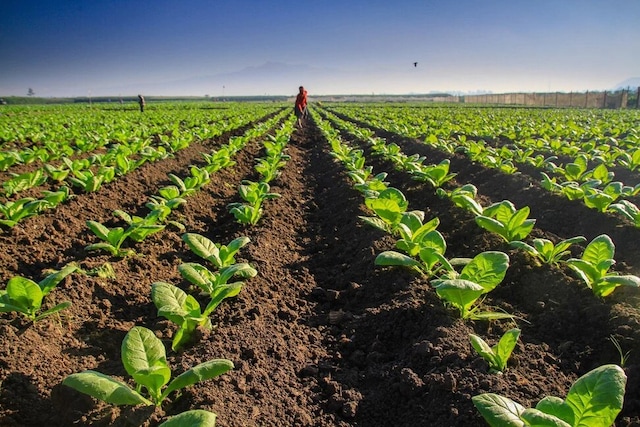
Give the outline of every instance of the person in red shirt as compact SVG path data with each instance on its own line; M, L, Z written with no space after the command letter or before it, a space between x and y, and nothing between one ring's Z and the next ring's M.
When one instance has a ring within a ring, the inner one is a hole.
M295 114L297 118L297 126L300 127L302 126L302 118L306 115L307 99L307 92L302 85L299 88L299 92L296 98L294 110Z

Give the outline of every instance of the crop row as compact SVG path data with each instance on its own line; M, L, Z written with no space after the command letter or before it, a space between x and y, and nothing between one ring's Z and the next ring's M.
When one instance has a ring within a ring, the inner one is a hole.
M531 175L540 177L541 185L548 190L565 196L570 200L583 200L587 206L600 212L614 213L638 226L640 222L640 210L637 205L640 191L640 177L634 173L640 165L640 151L637 134L634 126L635 112L630 112L619 121L614 129L607 128L576 135L567 135L560 123L554 122L558 133L552 134L548 121L543 121L539 112L532 114L526 124L532 129L523 136L498 127L487 129L487 133L479 133L477 121L486 121L495 114L490 110L465 110L465 121L475 120L454 130L445 127L452 122L458 123L455 118L442 122L439 130L434 124L434 118L439 118L438 109L422 109L417 112L405 111L405 116L399 120L392 110L379 108L361 118L380 128L397 130L404 136L418 137L438 149L449 153L460 152L465 154L473 161L508 174L518 173L521 167ZM590 115L595 113L574 112L575 117L569 123L589 123L591 127L604 127L605 123L598 122ZM611 169L620 170L623 181L614 181L615 172ZM425 111L434 113L429 117L423 118ZM547 112L548 120L553 120L552 113ZM537 125L540 129L539 134L533 130ZM428 125L422 124L418 121L426 120ZM580 114L589 116L580 118Z
M227 360L216 360L198 365L179 376L168 384L171 375L163 345L148 329L137 326L129 330L122 344L122 362L127 372L138 383L135 390L118 380L91 370L68 376L63 383L104 401L117 405L160 404L170 393L195 383L218 375L232 368L233 364ZM245 263L235 263L234 254L248 242L248 238L237 238L227 245L216 244L200 234L185 233L183 239L196 255L214 263L220 271L214 272L197 263L184 263L178 268L183 277L209 295L210 301L202 312L197 300L170 283L158 282L151 286L152 298L158 310L158 315L166 317L177 325L173 339L173 351L192 341L196 327L211 327L209 316L224 298L235 296L240 290L241 282L227 283L232 277L249 278L255 276L256 270ZM162 230L165 226L156 221L164 222L173 209L177 211L186 203L186 198L206 185L209 174L234 164L233 157L248 142L259 138L281 120L283 113L264 124L250 129L240 138L231 138L228 145L219 147L211 154L203 153L204 166L190 166L191 177L180 178L178 174L168 174L173 185L162 187L155 196L151 196L147 207L152 211L145 217L130 215L119 209L113 214L128 223L128 228L119 227L109 228L98 221L88 220L86 226L103 241L86 246L86 250L104 250L117 257L138 255L131 249L121 249L128 238L139 244L148 236ZM39 313L43 300L61 280L72 273L89 273L78 268L72 261L65 268L49 276L39 284L26 278L17 276L9 280L6 290L2 290L0 311L23 313L29 321L36 321L70 307L70 302L61 303L48 310ZM166 426L190 422L194 425L211 425L216 415L198 410L184 413L166 422ZM291 130L291 119L287 125L271 139L283 141ZM109 263L105 263L95 273L109 275ZM148 393L148 398L141 394L142 388ZM185 230L180 223L173 221L180 229Z
M439 223L437 217L424 224L424 211L408 211L408 201L399 190L387 186L386 173L373 174L370 166L365 168L363 151L343 145L335 132L316 116L319 125L332 146L334 154L344 162L357 188L365 196L365 204L376 216L363 218L367 223L400 237L395 246L404 252L387 251L377 255L376 264L383 266L403 266L412 268L429 278L438 296L449 305L458 309L463 319L514 319L508 313L479 311L478 299L492 289L503 279L509 263L509 257L501 252L484 252L471 259L445 259L446 241L436 229ZM610 425L621 410L627 377L618 365L605 365L585 375L570 390L565 403L561 399L545 397L535 409L527 409L505 397L490 393L473 397L474 404L491 425L522 425L522 420L534 425L541 416L554 425L579 425L579 419L588 413L600 418L597 425ZM470 197L471 203L465 204L479 210L475 221L483 228L501 234L512 245L522 248L525 244L518 239L526 237L532 229L535 221L526 219L529 209L516 211L510 202L504 201L484 209ZM623 277L613 274L611 280L618 283L604 292L600 292L589 275L604 273L613 262L613 245L606 235L588 245L582 258L567 261L598 295L608 294L617 286L623 283L638 286L640 279L634 276ZM506 332L497 344L491 348L480 336L469 334L474 349L486 359L494 370L503 371L520 333L518 328ZM415 179L425 181L422 162L417 156L404 156L396 150L386 151L380 148L384 143L368 134L367 139L373 147L372 154L384 156L400 169L413 174ZM541 255L548 253L558 263L564 255L569 255L568 246L581 241L575 238L563 241L556 247L550 240L536 239ZM558 410L547 405L548 401L560 402L567 410ZM603 403L603 395L598 396L598 392L585 392L585 388L591 390L597 389L607 395L607 404ZM347 125L351 133L361 136L366 133ZM454 270L453 265L465 265L460 274ZM455 194L456 190L440 193L446 195ZM433 179L429 179L430 184L439 189ZM446 171L436 175L440 177L447 175ZM436 164L425 168L433 170ZM607 407L603 410L598 401ZM443 183L453 178L454 173Z

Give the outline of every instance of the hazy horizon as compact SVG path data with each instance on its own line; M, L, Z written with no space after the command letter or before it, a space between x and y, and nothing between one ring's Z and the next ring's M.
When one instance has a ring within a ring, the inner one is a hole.
M302 3L289 0L269 3L252 0L210 2L206 0L137 2L122 0L84 1L6 1L0 19L0 96L24 96L31 87L37 96L129 96L136 93L161 96L200 96L293 95L301 83L313 94L397 94L443 92L533 92L607 90L627 79L640 76L640 0L495 1L488 3L473 1L367 1Z

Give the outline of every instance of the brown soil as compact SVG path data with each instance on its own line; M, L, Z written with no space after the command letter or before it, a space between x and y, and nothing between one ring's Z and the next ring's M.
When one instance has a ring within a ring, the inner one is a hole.
M91 194L80 194L54 211L25 221L0 235L0 279L3 284L16 274L40 281L48 272L75 260L86 271L110 262L117 279L106 279L74 272L46 298L47 306L67 299L74 304L62 314L31 324L8 312L0 317L0 426L155 426L170 416L193 408L217 412L220 426L486 426L471 402L471 397L484 392L499 393L531 407L546 394L564 397L573 381L598 365L621 361L609 337L614 336L631 356L624 367L628 377L624 408L615 425L640 426L640 335L637 292L620 290L607 300L597 299L568 269L543 266L480 229L469 214L436 197L433 190L369 156L375 171L390 171L388 181L407 195L411 209L424 210L429 218L438 216L448 245L447 257L469 257L486 250L507 251L512 261L505 280L484 302L517 315L522 334L506 374L493 374L470 346L468 334L474 332L494 343L514 322L463 322L439 300L426 280L405 270L376 268L375 255L394 246L392 238L362 223L358 215L367 215L360 194L353 189L343 167L334 161L320 132L311 121L293 135L287 151L291 159L271 188L282 196L266 203L264 216L256 227L238 225L225 206L237 200L237 184L243 179L255 179L254 158L260 156L260 142L251 143L238 155L236 167L213 174L211 184L188 200L178 218L188 230L224 244L243 234L252 241L240 251L239 259L251 263L260 274L247 282L237 297L225 300L212 316L214 331L202 331L194 344L178 353L167 352L174 375L211 358L229 358L236 368L217 378L188 388L181 395L171 395L162 407L111 407L60 384L66 376L89 368L130 382L120 360L120 345L127 331L136 324L150 328L169 345L175 326L158 316L150 297L150 285L158 280L189 288L176 269L183 262L199 261L180 239L181 232L169 228L132 247L140 254L123 260L83 250L96 239L84 225L88 218L116 226L112 211L118 209L144 216L146 198L168 183L167 173L184 174L190 164L200 163L200 154L226 142L224 138L193 145L171 159L145 166ZM536 236L568 238L580 234L590 239L606 231L617 245L618 270L638 272L639 230L544 193L525 175L505 176L472 164L457 155L451 160L458 184L473 182L486 200L511 199L516 206L530 206L537 221ZM423 152L433 164L443 156L418 143L389 134L380 135L403 146L405 153Z

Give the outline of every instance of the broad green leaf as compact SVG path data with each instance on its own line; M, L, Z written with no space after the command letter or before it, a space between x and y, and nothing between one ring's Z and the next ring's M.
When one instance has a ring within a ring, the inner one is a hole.
M478 284L484 289L484 292L488 292L495 288L504 278L509 265L509 259L508 255L502 252L494 251L487 251L476 255L463 269L460 274L460 279L468 280Z
M574 426L608 426L612 425L617 415L622 409L627 378L625 372L618 365L608 364L599 367L589 372L577 380L570 389L565 400L574 412L575 418Z
M456 279L451 280L434 280L434 286L439 297L442 299L458 308L462 314L466 313L476 300L485 292L483 287L476 283L468 280Z
M108 403L116 405L137 405L141 404L148 405L152 405L152 403L137 392L129 387L125 384L99 372L89 370L83 372L72 374L66 377L62 383L78 391Z
M573 410L563 399L553 396L546 396L537 403L535 409L541 411L546 414L552 415L572 426L574 425L575 421Z
M167 396L172 392L186 387L218 376L225 373L234 368L234 365L232 361L225 359L213 359L198 365L192 368L175 378L168 386L165 390L162 395L163 398Z
M30 279L19 276L15 276L8 281L6 289L7 294L11 299L14 305L18 305L32 313L38 310L41 306L44 295L39 285Z
M421 264L416 260L408 256L395 251L384 251L377 256L375 260L375 265L384 266L402 266L416 269L420 271Z
M546 413L534 408L529 408L524 410L520 417L525 421L527 426L540 427L575 427L568 423L553 415Z
M159 427L215 427L216 414L203 410L190 410L171 417L166 421L159 425Z
M602 261L612 259L614 258L615 246L613 242L609 236L605 234L596 237L586 247L581 259L596 265Z
M508 241L505 226L499 221L493 218L484 215L480 215L475 217L476 222L480 227L497 234L501 236Z
M219 249L213 241L202 235L194 233L186 233L182 235L182 239L190 248L194 253L202 258L215 263L212 259L219 260Z
M525 408L519 404L505 397L491 393L486 393L471 397L474 405L491 427L524 427L525 423L520 419L520 415L524 412Z
M86 223L87 227L92 231L93 231L95 235L99 237L101 240L108 241L109 230L107 227L100 223L96 221L91 220L87 220Z
M158 309L158 315L165 317L178 325L182 325L186 317L191 316L199 317L200 313L200 306L193 296L187 294L181 289L171 284L161 282L152 283L152 299L155 305Z
M211 314L224 299L238 295L242 287L242 283L237 282L227 285L217 286L214 290L211 295L211 299L204 311L203 315L208 316Z
M134 326L127 334L122 342L121 351L121 356L123 364L126 370L134 379L137 383L146 386L152 396L158 392L169 380L172 375L167 363L164 346L151 330L138 326Z
M206 293L210 294L213 286L212 282L213 278L213 274L205 267L197 263L183 263L178 268L179 271L183 278L201 288Z

